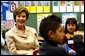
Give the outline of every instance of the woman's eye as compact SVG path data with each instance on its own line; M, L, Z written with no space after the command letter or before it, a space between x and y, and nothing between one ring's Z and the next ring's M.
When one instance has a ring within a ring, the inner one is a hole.
M17 16L20 17L20 15Z
M23 18L25 17L24 15Z

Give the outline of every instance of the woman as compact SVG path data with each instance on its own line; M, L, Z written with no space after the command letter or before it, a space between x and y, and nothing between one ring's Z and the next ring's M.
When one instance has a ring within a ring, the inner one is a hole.
M22 6L21 6L17 8L16 8L13 14L15 23L16 23L14 27L9 30L6 34L6 41L8 48L9 52L14 55L32 55L33 53L34 50L35 52L35 49L39 47L38 41L38 37L35 29L27 26L25 24L29 16L29 14L26 8Z

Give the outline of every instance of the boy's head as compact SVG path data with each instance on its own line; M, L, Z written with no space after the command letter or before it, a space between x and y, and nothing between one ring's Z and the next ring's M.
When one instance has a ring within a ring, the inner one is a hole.
M58 43L62 43L62 38L63 40L64 34L63 29L61 25L61 18L58 17L54 15L50 15L52 16L48 16L48 17L43 19L40 24L39 33L40 31L40 36L41 36L46 40L51 40Z

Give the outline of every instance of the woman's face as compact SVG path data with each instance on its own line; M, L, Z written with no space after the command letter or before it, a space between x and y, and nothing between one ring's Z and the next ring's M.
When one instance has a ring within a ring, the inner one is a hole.
M16 15L16 24L19 26L24 26L26 21L26 13L24 12L19 13L21 14Z
M69 33L73 33L76 29L76 24L70 23L68 24L67 25L67 30Z

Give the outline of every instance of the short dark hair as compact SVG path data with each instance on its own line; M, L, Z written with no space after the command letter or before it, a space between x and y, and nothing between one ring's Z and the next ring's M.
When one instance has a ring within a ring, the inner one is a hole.
M76 28L75 31L79 30L78 29L77 22L75 18L67 18L65 25L65 33L68 33L67 27L67 23L68 25L71 21L73 24L76 24Z
M19 7L15 9L13 13L14 20L16 23L16 15L20 14L21 12L25 12L26 14L26 20L27 20L29 16L29 12L28 11L25 7L21 6L19 6Z
M48 31L51 30L54 32L55 32L58 27L59 27L61 22L61 18L54 15L51 15L47 17L42 20L40 24L39 31L39 35L45 39L49 38L48 37Z

